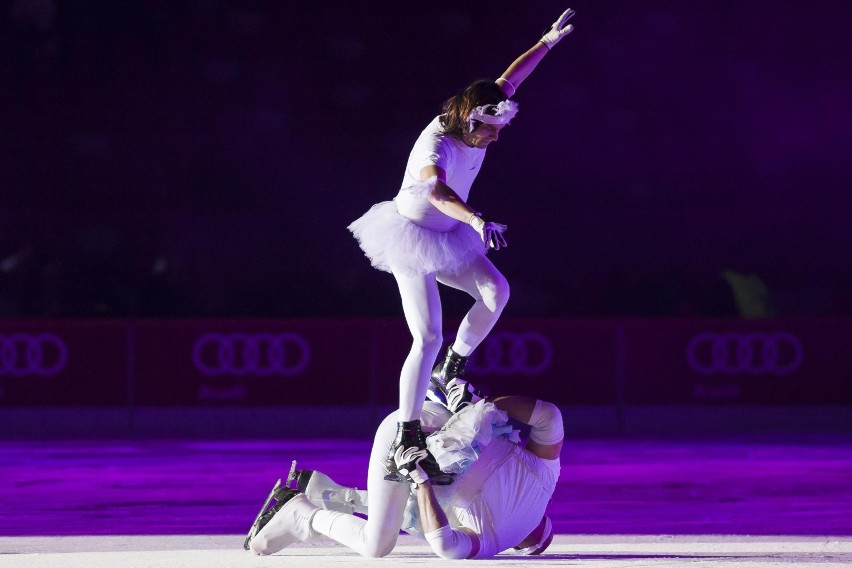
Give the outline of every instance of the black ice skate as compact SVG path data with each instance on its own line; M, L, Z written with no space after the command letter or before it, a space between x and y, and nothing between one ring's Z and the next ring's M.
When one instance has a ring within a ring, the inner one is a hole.
M244 543L244 549L249 550L249 546L251 541L283 506L295 496L301 493L301 491L288 487L296 475L296 460L291 463L291 468L286 483L282 484L281 479L278 479L270 492L261 509L251 526ZM275 503L272 507L268 507L274 499Z
M398 447L408 448L413 446L427 451L428 455L419 464L429 477L432 482L437 485L449 485L453 483L453 475L443 472L439 467L436 460L428 451L426 444L426 437L421 429L419 420L398 423L397 435L386 458L385 465L388 473L383 479L403 483L411 483L410 478L400 473L397 468L394 457L396 451Z
M448 382L455 378L463 378L465 371L465 367L469 357L459 355L449 346L443 360L438 362L434 367L431 374L430 386L437 386L439 392L443 392ZM439 399L435 402L442 402Z
M466 364L469 357L459 355L453 351L452 347L448 347L444 360L439 362L433 369L427 391L427 398L444 406L454 413L484 397L484 395L463 379Z

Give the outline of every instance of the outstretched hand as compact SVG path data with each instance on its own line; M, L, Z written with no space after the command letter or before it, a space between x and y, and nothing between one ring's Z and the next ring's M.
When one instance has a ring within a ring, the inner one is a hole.
M498 250L507 246L507 243L503 234L507 229L507 225L494 222L487 222L477 216L471 216L470 224L480 235L487 248L491 248Z
M574 10L569 8L559 17L545 33L540 40L548 49L552 49L561 39L569 34L573 31L573 26L567 23L570 18L575 14Z

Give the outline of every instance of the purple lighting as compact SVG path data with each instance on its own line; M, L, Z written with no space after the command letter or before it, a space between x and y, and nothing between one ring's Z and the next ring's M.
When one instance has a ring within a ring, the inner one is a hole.
M65 368L68 357L68 350L66 344L59 336L49 333L32 334L14 333L9 335L0 335L0 375L10 375L20 377L31 375L46 376L58 375Z

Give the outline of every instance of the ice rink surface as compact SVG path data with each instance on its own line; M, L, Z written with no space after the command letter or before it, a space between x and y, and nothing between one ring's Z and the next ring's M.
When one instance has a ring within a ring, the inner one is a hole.
M363 558L329 541L289 548L276 555L265 557L253 556L241 549L243 535L176 535L172 536L140 536L10 537L0 538L0 568L85 568L108 567L139 568L246 568L301 567L326 568L341 566L402 566L413 568L432 566L446 566L449 561L434 556L426 544L408 536L402 536L392 555L379 559ZM793 566L852 567L852 537L762 537L703 535L657 536L601 535L559 535L546 554L538 557L522 557L504 554L493 559L461 562L500 566L583 566L601 568L663 566L699 566L703 568Z
M423 543L404 534L391 556L381 559L365 559L329 541L291 548L271 557L255 557L241 549L244 534L275 479L287 473L292 458L305 468L322 470L343 483L363 487L370 440L124 440L0 441L0 567L30 568L123 567L301 567L403 565L407 568L446 565ZM604 567L675 566L729 567L772 566L852 566L852 436L845 434L772 435L678 439L600 439L568 440L564 448L562 476L549 511L558 535L544 557L522 557L506 554L477 564Z

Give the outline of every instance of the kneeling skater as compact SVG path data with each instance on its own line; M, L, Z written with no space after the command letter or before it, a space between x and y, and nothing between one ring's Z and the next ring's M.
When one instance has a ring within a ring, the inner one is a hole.
M386 417L376 433L370 458L366 491L341 486L319 471L292 469L287 484L276 486L249 532L244 548L260 555L273 554L293 544L308 541L324 535L366 557L383 557L394 549L400 530L424 537L438 556L449 559L486 558L508 550L520 554L539 555L549 546L553 535L551 520L545 513L560 474L560 453L563 442L563 425L560 410L550 402L515 396L497 398L491 401L478 398L470 384L454 378L440 394L446 403L425 402L421 417L424 429L433 430L426 442L442 470L457 473L453 485L434 485L420 464L427 452L415 446L401 447L394 452L396 470L409 482L405 484L386 480L385 456L395 441L396 413ZM529 425L529 435L524 446L509 424L509 419ZM366 520L353 513L366 514ZM296 488L288 487L295 480Z

